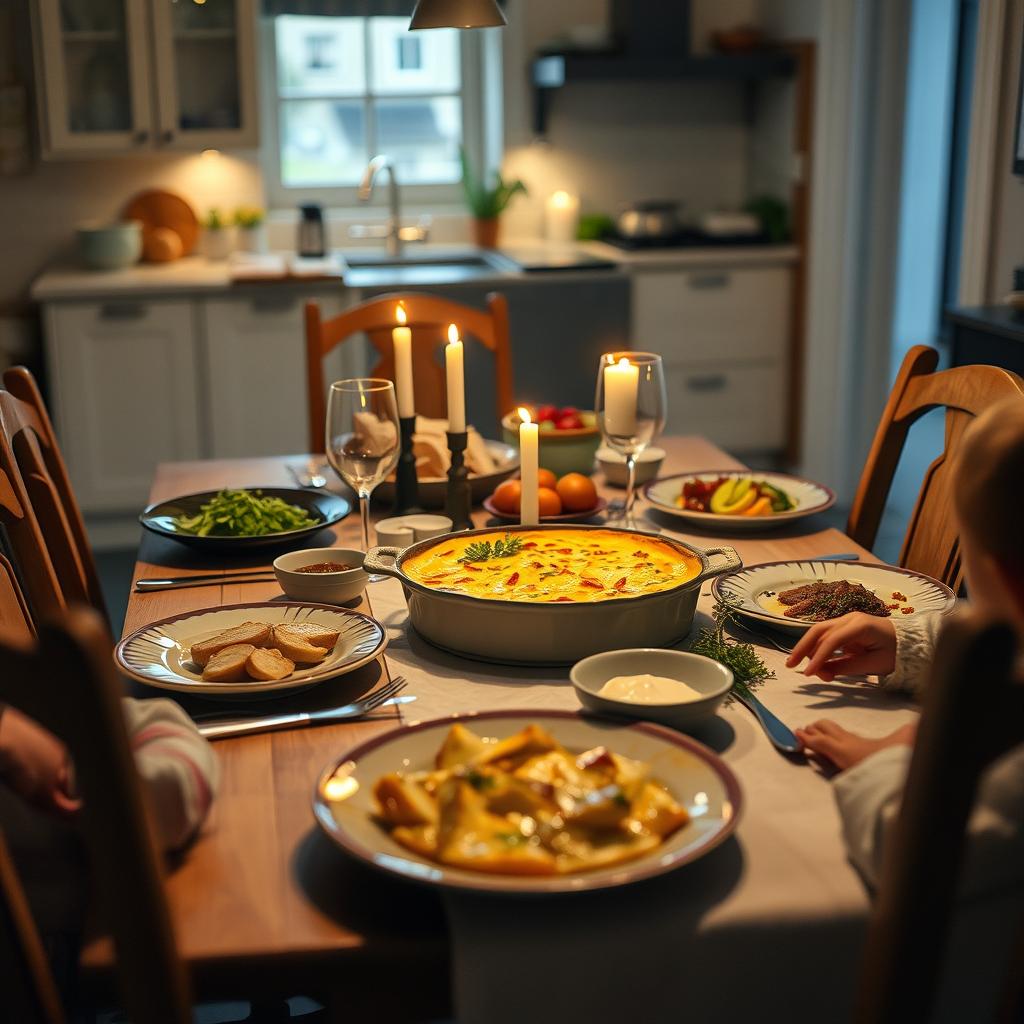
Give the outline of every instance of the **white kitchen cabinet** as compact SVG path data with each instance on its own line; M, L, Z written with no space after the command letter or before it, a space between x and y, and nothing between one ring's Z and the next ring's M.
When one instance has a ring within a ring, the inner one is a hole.
M209 436L211 457L227 458L298 453L307 450L307 400L303 308L309 296L274 288L265 288L251 295L211 299L202 303L205 343L205 377L209 394ZM353 339L337 347L324 361L326 381L364 375L365 351L362 339ZM336 315L343 307L340 289L329 295L315 296L325 317Z
M257 143L255 40L256 0L222 0L208 4L162 0L36 0L32 5L41 145L45 157L66 157L137 152L155 149L200 149L210 147L251 146Z
M158 462L199 458L201 453L201 400L197 382L195 307L187 298L152 301L114 300L103 302L69 302L46 307L47 354L53 416L69 471L82 509L88 512L120 512L140 509L146 502Z
M698 433L733 451L770 451L784 448L790 330L791 271L787 266L635 269L633 278L632 335L634 348L661 353L665 364L668 395L667 433Z

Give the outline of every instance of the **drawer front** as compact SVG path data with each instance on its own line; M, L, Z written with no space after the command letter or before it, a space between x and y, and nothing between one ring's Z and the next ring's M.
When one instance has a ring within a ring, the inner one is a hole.
M636 348L656 351L668 358L688 362L784 359L789 335L791 272L783 267L730 269L638 272L633 281L633 343Z
M734 364L666 364L668 407L666 434L699 434L732 452L779 450L784 446L786 391L783 367L777 363L738 366Z

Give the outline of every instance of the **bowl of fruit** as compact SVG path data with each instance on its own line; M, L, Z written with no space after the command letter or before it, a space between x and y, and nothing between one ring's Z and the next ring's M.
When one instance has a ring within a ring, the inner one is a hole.
M593 479L580 473L571 472L559 477L549 469L542 468L538 472L538 493L540 521L546 523L582 521L597 515L606 507L606 501L599 497ZM489 497L484 499L483 506L495 518L518 523L520 517L521 480L517 477L502 482Z
M593 472L595 456L600 441L595 412L551 405L528 408L539 429L539 461L558 476L574 473L588 475ZM520 420L519 411L513 410L502 419L504 441L509 445L518 447Z

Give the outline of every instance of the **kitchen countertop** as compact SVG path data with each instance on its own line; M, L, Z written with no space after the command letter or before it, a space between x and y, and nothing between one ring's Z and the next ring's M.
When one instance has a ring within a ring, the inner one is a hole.
M477 255L480 251L465 245L407 245L405 254L420 263L411 267L370 266L376 255L386 264L386 254L376 249L344 250L342 255L369 257L371 262L335 277L287 277L259 280L233 281L228 261L192 256L164 264L139 264L116 271L92 271L71 264L57 265L43 272L33 283L30 296L39 302L133 296L153 296L220 293L271 286L318 290L333 282L357 289L466 283L557 281L602 273L655 269L751 266L794 263L799 251L792 245L653 249L625 251L601 242L579 242L568 249L616 264L605 269L522 270L499 259L498 266L454 266L444 262ZM556 257L567 252L566 246L535 240L508 242L508 250ZM436 272L422 263L440 264Z

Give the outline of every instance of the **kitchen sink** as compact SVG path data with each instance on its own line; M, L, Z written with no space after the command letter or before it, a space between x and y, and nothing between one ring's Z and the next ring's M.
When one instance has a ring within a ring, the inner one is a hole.
M515 263L497 253L477 251L430 252L411 251L397 257L384 252L350 250L341 252L347 266L345 282L352 287L369 287L392 284L442 284L493 276L497 273L510 273L519 269Z

